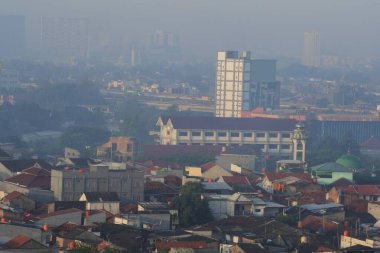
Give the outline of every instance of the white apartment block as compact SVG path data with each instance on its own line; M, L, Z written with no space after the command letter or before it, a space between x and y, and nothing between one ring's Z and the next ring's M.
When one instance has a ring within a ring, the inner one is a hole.
M303 60L303 65L313 67L319 67L320 65L320 39L319 32L305 32L304 35L304 44L303 57L302 62Z
M242 110L249 110L249 104L251 76L251 58L249 52L243 51L240 54L236 51L217 52L216 90L215 98L216 104L216 111L215 113L216 117L240 117Z
M286 119L254 118L238 118L204 117L159 117L157 124L160 129L160 143L163 145L224 145L228 146L239 145L258 145L264 153L272 154L278 156L288 159L293 159L294 144L292 140L293 131L296 126L297 121Z

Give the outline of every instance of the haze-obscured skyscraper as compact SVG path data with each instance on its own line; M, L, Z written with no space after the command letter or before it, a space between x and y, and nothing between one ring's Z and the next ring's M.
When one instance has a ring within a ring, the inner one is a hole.
M320 67L320 39L319 32L305 32L304 35L304 45L303 56L302 61L303 65L311 67Z
M11 58L23 56L25 48L25 16L9 15L0 15L0 58Z
M243 111L250 111L257 107L261 107L265 109L274 109L279 107L280 91L280 82L275 81L276 69L276 60L256 60L251 59L251 54L247 51L222 51L217 53L216 85L215 90L215 98L216 104L215 117L241 117Z
M180 40L178 34L168 32L160 30L156 30L150 37L147 47L149 60L153 62L160 62L168 60L178 60L180 57Z
M84 57L87 55L88 45L88 23L87 19L81 18L52 17L51 17L41 17L41 40L43 55L53 58L58 57Z

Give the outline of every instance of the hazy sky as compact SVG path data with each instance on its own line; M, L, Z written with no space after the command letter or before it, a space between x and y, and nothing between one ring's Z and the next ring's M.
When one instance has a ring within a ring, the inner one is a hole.
M301 56L304 32L315 30L320 32L322 52L346 55L380 56L379 46L380 42L380 0L374 0L224 0L71 0L0 0L0 14L17 14L26 16L27 24L27 42L29 47L36 47L39 36L39 17L44 16L83 17L89 18L90 28L89 32L96 45L108 42L116 44L124 44L135 41L142 42L155 30L159 29L180 34L182 49L184 53L214 55L216 50L235 49L249 49L254 50L254 56Z

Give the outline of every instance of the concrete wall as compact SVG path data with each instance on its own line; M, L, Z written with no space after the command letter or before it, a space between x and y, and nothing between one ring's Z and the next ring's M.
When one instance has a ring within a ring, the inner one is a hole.
M87 171L82 173L75 171L64 171L52 170L52 175L51 188L54 193L55 200L64 201L75 201L79 199L83 192L114 192L118 193L120 199L140 200L144 200L144 175L140 172L116 171L109 172L108 170L93 172L95 171Z
M226 218L228 214L227 205L228 200L208 200L208 204L214 219L221 219Z

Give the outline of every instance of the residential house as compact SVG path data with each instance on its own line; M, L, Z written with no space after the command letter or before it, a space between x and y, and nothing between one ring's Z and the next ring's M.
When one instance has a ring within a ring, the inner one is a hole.
M262 181L257 185L269 193L284 192L288 189L287 186L290 185L294 185L298 182L301 182L302 190L305 190L304 187L317 188L314 186L312 186L312 181L310 177L307 173L291 173L271 172L267 172L264 177ZM289 190L294 193L298 191L301 191L296 188L294 189Z
M327 199L336 203L340 203L346 205L350 205L355 200L360 199L370 201L376 201L380 200L380 186L376 185L351 185L347 186L337 186L332 188L327 194Z
M8 220L18 221L22 221L22 216L23 212L21 209L17 209L4 204L0 203L0 217L6 218Z
M166 202L171 201L174 197L178 195L178 190L176 190L169 186L164 183L158 182L149 182L149 181L144 184L144 201L153 201Z
M0 202L8 206L15 208L29 211L35 209L35 201L29 198L20 192L14 191L5 196Z
M335 162L328 162L323 164L312 167L311 168L311 173L312 177L317 179L318 184L327 185L328 185L342 178L346 179L352 182L353 180L353 170Z
M67 147L65 147L64 150L64 157L67 158L80 158L81 153L80 152L79 150L73 148Z
M64 210L68 209L75 208L82 210L83 212L86 211L86 202L82 201L57 201L53 202L47 203L47 213L51 213L57 211Z
M227 205L227 213L229 216L248 215L270 217L274 217L276 214L281 213L286 206L269 201L265 201L257 196L257 194L243 193L236 193L228 198Z
M313 215L309 215L302 219L300 224L302 229L307 231L311 233L320 233L334 235L337 233L338 226L339 224L328 219L327 218Z
M225 194L232 194L233 192L233 188L226 183L224 182L202 182L203 188L204 193Z
M68 221L70 221L76 224L82 224L82 214L83 214L82 210L74 208L63 210L62 210L54 212L47 214L40 215L36 217L35 218L35 224L38 225L42 226L46 224L50 227L57 227L63 224Z
M212 165L208 163L207 165L208 166L193 167L189 166L185 167L185 176L190 177L196 177L204 179L202 180L206 180L210 179L215 180L221 176L232 176L232 173L226 169L225 169L220 166L215 164L214 166L209 166L208 165Z
M216 181L218 182L222 182L226 183L233 188L235 192L253 192L254 190L249 179L245 176L222 176Z
M333 221L342 222L345 218L345 213L344 206L340 204L334 203L327 203L323 204L312 204L300 205L299 208L306 210L310 212L315 215L324 217L326 219Z
M0 242L1 244L5 243L15 237L20 235L27 236L38 242L44 244L42 245L47 245L51 240L51 235L50 231L45 231L42 226L34 224L18 223L13 223L4 222L6 223L1 222L0 225Z
M104 210L113 214L118 214L120 211L120 200L116 192L84 192L79 199L79 201L85 201L86 203L86 210Z
M223 247L223 253L249 253L253 252L258 253L269 253L269 251L263 247L260 243L237 243L239 244L231 245L227 245Z
M51 165L45 161L41 159L19 159L17 160L4 160L0 161L0 179L3 180L15 175L19 172L32 167L38 167L46 170L49 171L53 168L52 167Z
M230 168L232 163L233 164L237 164L249 170L253 171L257 168L259 161L259 159L258 150L256 149L251 146L245 145L246 146L229 147L224 149L222 153L221 154L216 156L216 164L217 164L224 168Z
M18 253L18 252L23 253L42 252L47 249L47 246L43 244L38 241L31 238L27 236L21 235L19 235L14 237L4 244L0 246L0 251L5 253L9 252L9 253L13 252Z
M64 223L57 227L52 229L52 233L55 238L56 244L60 253L67 252L70 250L70 244L74 243L77 244L89 246L96 246L102 242L103 242L103 239L93 233L89 231L88 227L82 226L78 224L69 221Z
M100 237L108 242L111 247L122 251L131 252L144 252L149 245L148 242L148 237L151 232L146 230L126 225L104 223L99 225Z
M113 161L126 162L134 159L136 155L141 154L141 144L135 138L125 137L110 137L109 141L103 144L97 148L96 153L98 158L105 158L110 159Z
M228 243L237 243L244 242L243 238L249 237L250 243L265 242L271 242L271 244L282 248L282 252L288 252L294 249L299 241L299 230L293 228L285 224L274 219L270 219L265 217L245 216L236 216L218 220L199 226L187 229L184 231L197 235L212 237L218 240L222 240Z
M35 164L31 167L23 170L16 175L8 178L4 181L0 181L0 190L9 193L16 191L22 193L31 199L37 202L48 202L53 200L53 193L50 189L50 179L51 181L50 171L40 167L38 164Z
M228 200L231 196L230 194L226 195L214 194L204 194L203 193L202 198L207 200L210 210L212 215L216 220L226 218L229 216L227 210L227 206Z

